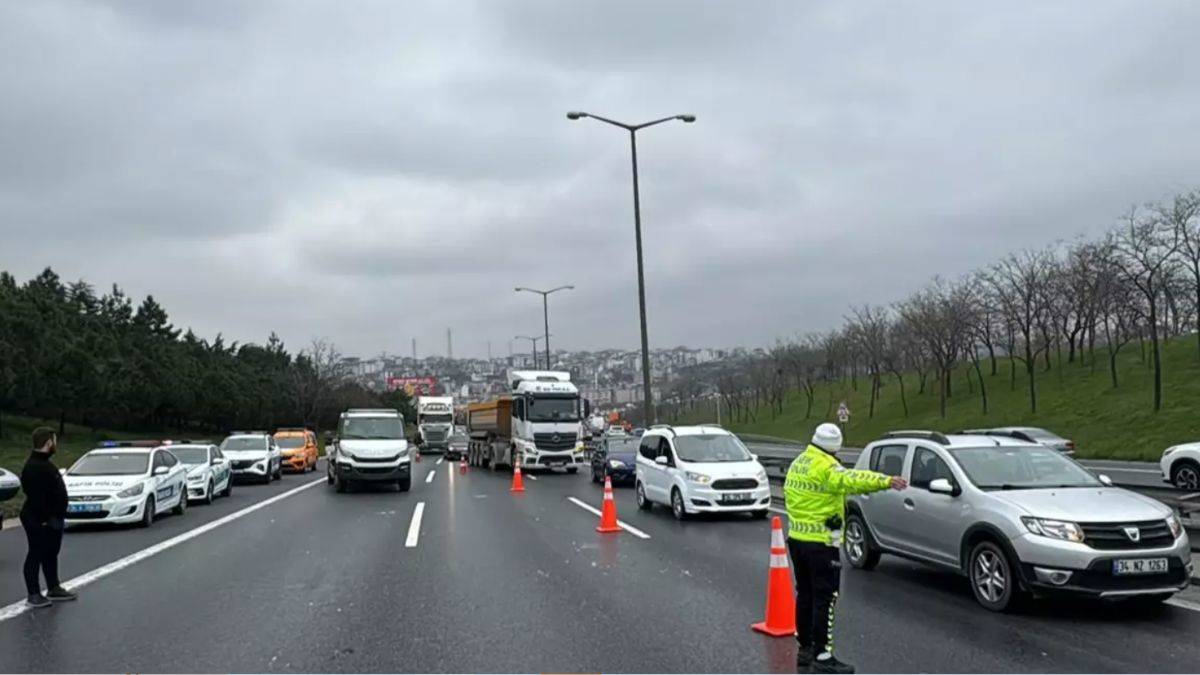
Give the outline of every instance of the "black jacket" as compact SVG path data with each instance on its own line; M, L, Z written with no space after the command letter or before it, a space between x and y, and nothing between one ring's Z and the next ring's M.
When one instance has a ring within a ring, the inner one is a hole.
M20 478L22 487L26 498L21 511L21 517L37 523L44 523L52 519L65 519L68 501L66 487L57 467L53 463L48 455L38 452L33 452L23 467Z

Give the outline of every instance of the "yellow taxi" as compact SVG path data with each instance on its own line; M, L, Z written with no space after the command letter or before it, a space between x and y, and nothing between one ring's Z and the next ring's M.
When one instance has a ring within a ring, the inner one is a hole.
M282 428L275 431L274 438L282 453L282 468L298 472L315 471L318 457L318 445L315 433L310 430L302 428Z

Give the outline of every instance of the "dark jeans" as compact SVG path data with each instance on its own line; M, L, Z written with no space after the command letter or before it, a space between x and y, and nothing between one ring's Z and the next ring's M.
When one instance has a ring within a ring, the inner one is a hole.
M814 542L806 542L788 539L788 549L795 577L797 640L803 648L811 649L815 655L824 652L833 653L833 637L834 619L840 579L841 563L838 548Z
M24 562L23 572L28 593L31 595L40 593L39 569L44 576L49 590L60 586L58 575L58 563L57 558L61 548L63 533L62 527L53 527L44 523L37 523L22 516L21 520L28 542L28 552Z

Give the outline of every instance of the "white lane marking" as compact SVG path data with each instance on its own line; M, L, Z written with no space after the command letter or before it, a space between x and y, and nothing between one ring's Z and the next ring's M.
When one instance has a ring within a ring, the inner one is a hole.
M436 470L434 471L429 472L425 481L427 483L431 483L434 479L436 474Z
M537 476L530 474L523 474L524 476L530 480L534 480L534 481L538 480Z
M1198 603L1187 600L1176 598L1172 598L1166 601L1166 604L1193 611L1200 612L1200 603Z
M131 566L258 510L322 483L327 479L322 477L280 494L248 506L240 510L185 532L68 580L61 585L68 589L77 589ZM6 621L22 614L31 609L22 600L0 608L0 622Z
M618 519L618 526L632 534L642 539L650 539L650 535ZM574 497L568 497L568 500L580 507L591 512L597 516L601 516L601 511L582 501Z
M437 460L436 465L441 465L443 462L444 461L444 457L442 457Z
M426 502L418 502L415 508L410 525L405 545L408 548L413 548L417 546L420 532L420 527Z

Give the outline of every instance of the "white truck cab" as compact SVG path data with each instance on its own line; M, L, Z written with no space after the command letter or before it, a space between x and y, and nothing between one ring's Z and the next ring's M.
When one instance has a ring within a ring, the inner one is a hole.
M569 373L560 371L512 371L510 375L512 402L512 425L513 447L525 468L564 468L574 474L585 461L582 422L590 412L590 405L585 401L581 403L577 387L571 382Z
M453 432L454 402L453 396L419 396L416 401L417 421L417 443L422 452L444 452L448 449L449 439Z

